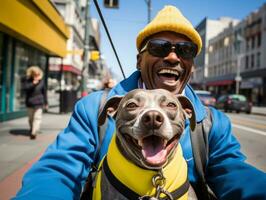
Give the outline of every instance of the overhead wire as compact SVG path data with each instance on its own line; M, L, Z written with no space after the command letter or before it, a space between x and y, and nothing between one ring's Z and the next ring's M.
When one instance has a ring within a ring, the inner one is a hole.
M124 72L120 61L117 53L113 43L112 39L110 35L106 24L103 16L99 6L97 0L93 0L96 7L98 13L102 22L107 35L113 50L118 63L124 79L126 78Z

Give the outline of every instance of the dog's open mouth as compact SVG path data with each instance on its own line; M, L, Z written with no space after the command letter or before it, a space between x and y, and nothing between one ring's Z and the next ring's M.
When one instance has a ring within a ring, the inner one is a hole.
M140 140L133 139L133 138L128 135L126 136L127 140L131 140L131 144L132 142L140 148L142 156L147 164L151 166L161 166L166 163L169 155L171 151L178 142L178 135L174 136L171 140L167 140L161 137L154 135L148 136Z

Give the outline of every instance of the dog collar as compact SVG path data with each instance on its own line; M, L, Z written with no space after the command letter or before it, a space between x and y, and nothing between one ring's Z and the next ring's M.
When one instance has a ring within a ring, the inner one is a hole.
M103 167L105 171L110 170L111 174L123 185L133 191L140 196L144 196L146 195L151 196L155 196L156 190L152 184L152 178L159 172L154 170L149 170L141 168L135 165L131 162L126 159L120 152L116 144L115 137L113 137L110 144L107 156L105 159ZM188 181L187 168L187 164L182 155L182 150L180 145L178 145L177 150L174 157L162 170L162 172L165 177L165 184L164 189L171 193L175 193L176 190L183 187L184 191L182 195L187 193L189 185ZM105 169L107 165L109 169Z

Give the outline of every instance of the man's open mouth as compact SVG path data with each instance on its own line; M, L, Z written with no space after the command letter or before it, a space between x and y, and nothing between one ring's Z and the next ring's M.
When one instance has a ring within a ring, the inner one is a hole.
M163 83L171 85L176 83L179 80L181 73L174 69L162 69L158 71L157 74Z
M156 135L152 135L142 138L144 139L137 140L128 135L125 137L128 142L133 143L135 147L137 147L140 151L144 160L144 161L147 165L156 167L157 166L161 166L167 162L167 159L169 154L174 147L178 142L179 137L178 135L174 136L171 140L166 140L166 139Z

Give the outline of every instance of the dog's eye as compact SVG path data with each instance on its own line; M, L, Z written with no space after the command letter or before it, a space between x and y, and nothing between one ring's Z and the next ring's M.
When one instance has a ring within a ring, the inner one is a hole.
M167 105L168 108L176 108L177 106L175 103L171 102L170 101Z
M125 106L130 109L137 108L138 106L136 103L132 102L129 103Z

